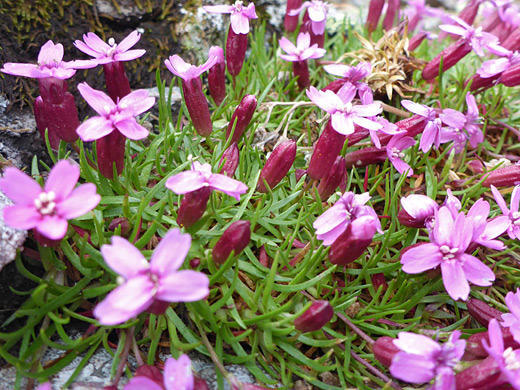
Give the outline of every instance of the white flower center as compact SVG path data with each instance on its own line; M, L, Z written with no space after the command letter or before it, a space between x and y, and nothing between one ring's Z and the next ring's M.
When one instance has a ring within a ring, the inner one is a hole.
M108 43L109 46L111 46L110 49L106 50L105 51L106 56L109 57L113 57L116 51L117 45L114 38L109 38Z
M243 5L243 1L238 0L238 1L235 2L234 7L236 12L241 12L242 10Z
M341 111L348 114L351 110L353 106L351 102L344 104L342 108L341 107Z
M450 247L446 245L442 245L439 249L440 251L443 255L443 260L450 260L455 258L456 257L456 253L459 251L459 248L450 248Z
M40 193L38 197L34 201L35 206L42 215L50 215L54 213L56 205L55 201L55 194L52 190L48 192L44 192Z
M401 159L405 157L405 154L395 147L392 147L391 151L392 155L392 158L401 158Z
M505 363L506 367L506 369L511 371L515 371L520 369L520 361L517 360L516 355L512 348L513 347L509 347L504 351L503 356Z

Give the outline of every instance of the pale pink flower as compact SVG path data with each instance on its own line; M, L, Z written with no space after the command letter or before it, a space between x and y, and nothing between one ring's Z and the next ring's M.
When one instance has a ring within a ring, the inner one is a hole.
M504 199L501 194L495 186L491 185L491 190L495 200L503 214L509 218L507 230L508 235L512 239L520 239L520 213L519 209L520 201L520 185L515 186L512 193L511 198L510 210L508 209Z
M348 81L338 92L337 94L329 90L325 91L321 91L313 87L306 91L307 95L318 107L331 114L331 121L333 129L341 134L346 135L354 133L355 129L354 124L369 130L380 130L383 126L367 117L373 117L382 112L382 105L379 103L353 105L352 101L356 94L356 87Z
M93 32L88 33L83 35L83 41L77 39L74 43L77 49L78 49L86 54L95 58L96 63L101 65L118 61L128 61L136 59L142 56L146 53L146 50L142 49L129 50L140 40L141 34L136 31L134 31L118 44L116 44L114 38L110 38L107 44Z
M493 34L487 33L482 31L482 27L474 28L456 16L451 16L452 20L459 24L459 26L449 24L447 25L440 25L439 28L444 31L453 34L458 35L465 39L479 57L484 55L483 49L488 47L490 45L498 44L498 39Z
M520 53L517 51L511 51L506 49L499 45L490 45L488 48L489 51L496 55L500 56L501 58L489 60L484 62L481 67L477 72L482 78L488 78L493 77L500 74L514 66L520 63Z
M210 54L208 59L203 65L197 66L192 65L184 61L180 56L176 55L171 56L166 60L164 62L167 68L175 75L179 77L183 80L188 81L194 78L197 78L203 73L210 69L219 59L218 57L214 56Z
M472 242L484 246L497 250L503 250L506 246L500 241L495 239L504 233L507 229L509 225L509 219L505 216L499 216L490 220L487 220L490 210L490 206L488 202L481 198L480 197L473 205L467 213L467 218L472 220L474 229L473 232Z
M310 1L305 1L302 6L289 12L288 15L293 16L300 14L301 10L307 9L308 14L311 21L311 25L312 31L315 35L323 35L325 30L326 21L328 9L330 6L327 2L319 0L312 0Z
M258 18L255 11L255 6L251 1L246 8L243 4L243 1L238 0L232 5L224 5L208 6L204 6L203 9L211 13L227 13L231 14L230 19L231 23L231 27L235 34L248 34L250 29L249 24L249 20Z
M46 382L38 386L36 390L52 390L52 387L50 382Z
M300 33L297 38L297 44L296 46L290 41L287 38L283 37L279 40L279 46L288 54L280 54L281 58L287 61L294 62L304 61L308 59L315 59L320 58L324 56L327 50L319 48L317 44L310 45L311 41L310 33Z
M368 62L361 62L354 66L350 66L342 64L335 64L325 65L323 68L327 73L344 78L351 82L354 85L361 80L371 74L372 70L372 65Z
M216 174L211 172L212 169L210 163L202 164L198 161L194 161L191 170L179 173L169 178L165 185L167 188L178 194L185 194L206 187L226 193L228 195L240 200L240 195L247 192L248 187L240 181L233 179L222 174Z
M435 218L435 212L439 209L439 205L432 199L426 195L416 194L411 194L402 198L400 202L402 207L411 218L418 224L422 224L430 230L433 226Z
M67 220L73 219L85 214L97 206L101 198L96 192L96 186L91 183L83 184L75 188L80 175L79 167L71 164L65 160L61 160L53 167L43 188L34 180L16 168L10 167L5 169L4 177L0 179L0 189L16 204L3 208L3 217L6 224L13 228L26 230L34 228L42 235L52 240L60 240L66 235L68 225Z
M76 131L83 141L91 141L99 139L117 130L126 137L133 140L139 140L147 137L149 133L147 129L142 126L136 121L135 116L142 114L153 106L155 102L155 98L149 96L147 91L143 90L139 90L132 92L124 97L116 103L104 92L92 88L86 83L82 83L78 85L78 90L87 102L99 115L88 119L79 126Z
M402 160L405 156L403 150L407 149L415 145L416 141L411 137L399 135L394 135L390 140L386 147L387 154L390 161L399 173L403 174L407 171L407 177L413 175L413 170L407 163Z
M166 360L163 375L164 386L160 386L158 383L147 377L143 376L135 376L125 385L124 390L194 390L194 377L192 371L192 366L191 361L187 355L183 354L177 359L171 357Z
M421 104L415 103L409 100L402 100L401 103L407 110L422 117L426 118L427 122L420 141L420 149L426 153L434 144L437 148L441 143L441 132L442 122L436 110Z
M205 274L191 270L184 270L178 271L182 265L191 245L191 235L182 233L179 229L173 229L166 234L155 249L149 263L141 252L127 240L118 236L112 236L112 245L105 245L101 246L101 252L108 266L120 275L120 286L108 294L105 299L94 308L94 315L102 325L115 325L120 324L138 315L149 308L155 301L170 302L191 302L201 300L209 294L209 279Z

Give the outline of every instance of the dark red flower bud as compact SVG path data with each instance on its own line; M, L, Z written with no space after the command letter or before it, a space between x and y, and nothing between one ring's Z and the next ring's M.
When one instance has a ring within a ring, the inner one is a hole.
M290 16L289 13L292 10L298 9L302 4L302 0L287 0L285 17L284 20L284 27L287 32L291 32L295 31L298 25L299 17L299 15Z
M269 265L270 259L268 255L263 244L260 248L259 253L259 262L265 267L269 267Z
M376 291L382 286L382 290L385 291L388 287L388 285L384 273L378 273L372 275L372 282L373 286Z
M479 5L480 7L481 0L469 0L467 4L461 11L458 16L461 19L469 25L471 26L473 23L478 13Z
M342 78L331 81L328 85L320 90L326 92L324 91L330 90L335 93L336 93L349 81L348 78Z
M418 33L411 38L409 39L408 48L409 51L414 51L423 41L427 36L428 35L424 32L419 32L421 33Z
M486 340L487 344L490 345L489 336L488 331L483 332L471 335L467 340L466 351L472 354L480 357L484 357L488 356L488 352L484 348L482 344L482 340ZM501 326L503 340L504 344L504 348L512 347L514 349L520 348L520 344L516 342L508 327L502 328Z
M278 145L272 152L265 164L260 174L257 189L260 192L264 193L268 192L267 186L272 189L284 178L294 162L296 155L296 142L292 140L287 140Z
M222 164L222 168L221 173L229 177L233 177L235 173L239 163L239 150L237 145L238 144L234 143L226 149L223 153L220 162Z
M105 80L107 91L112 100L117 103L118 99L122 99L126 95L130 94L131 90L130 86L129 81L126 75L124 66L124 62L118 61L113 62L109 63L103 65Z
M301 332L311 332L319 330L331 320L334 314L334 310L328 301L323 300L319 300L312 303L308 310L305 311L302 315L295 319L294 324L296 329Z
M50 128L47 122L47 116L46 112L44 108L44 104L43 100L41 96L38 96L34 103L34 113L37 126L38 130L43 141L45 142L45 130L47 129L49 141L50 145L52 149L58 149L60 140L56 133L55 133L54 129Z
M203 378L196 374L194 374L194 390L210 390L210 389L207 383Z
M217 46L212 46L209 51L209 56L217 57L217 62L209 69L208 74L208 85L210 94L214 101L217 106L221 104L224 99L226 95L226 79L225 72L226 68L223 49Z
M212 133L213 127L207 99L202 90L202 83L200 77L195 77L190 79L182 81L182 88L185 101L190 117L192 123L196 131L200 136L207 137Z
M502 312L492 307L488 304L484 302L477 299L470 299L467 303L467 307L468 311L472 318L476 321L481 325L487 328L490 320L494 318L498 321L502 321Z
M477 174L482 174L484 171L484 166L480 160L472 160L466 163L466 164L472 173Z
M295 172L295 176L297 183L305 174L306 176L307 171L303 169L296 169Z
M332 244L328 254L329 259L332 264L346 265L354 261L362 255L370 244L377 229L377 221L371 216L359 217L352 223L349 224L347 228Z
M54 133L61 139L66 142L75 142L79 137L76 131L80 124L76 104L73 95L67 92L63 96L63 100L59 103L55 104L44 100L43 105L46 117L46 123L49 129L53 129Z
M195 258L191 260L190 260L189 264L191 268L196 268L200 265L201 261L200 258Z
M511 165L509 166L501 167L487 174L485 179L482 183L483 186L488 188L492 185L499 187L507 187L514 186L520 183L520 166L516 165Z
M456 386L456 390L482 389L491 389L493 384L499 377L501 375L501 371L496 360L492 357L488 357L479 363L464 370L455 375Z
M502 73L501 73L492 77L484 78L482 77L478 74L473 75L465 84L467 84L470 80L472 83L470 89L472 91L479 91L481 92L496 85L497 84L500 77L501 77Z
M404 208L401 208L398 213L397 218L400 224L407 227L416 228L424 228L425 226L425 219L418 219L413 217L404 210Z
M211 191L208 187L202 187L204 188L187 193L182 200L178 212L176 222L181 226L187 228L191 227L194 224L201 218L206 210Z
M231 140L231 144L237 142L242 136L246 128L249 124L252 118L257 106L257 98L253 95L245 95L235 110L229 123L227 128L226 135L227 140L231 135L234 127L234 132Z
M320 199L323 201L327 200L335 191L341 183L346 183L347 179L347 173L345 160L342 156L338 156L335 161L331 168L327 177L321 180L317 188Z
M388 0L387 9L385 17L383 22L383 26L386 30L390 30L394 25L396 17L397 16L399 15L400 4L400 0Z
M313 153L310 160L307 172L308 176L314 180L326 178L331 168L340 153L346 140L346 136L337 132L333 129L330 119L326 125L322 133L315 144Z
M121 236L126 237L128 237L129 234L131 229L128 219L124 217L117 217L119 218L114 218L110 223L107 230L114 231L117 229L118 226L122 227L121 228Z
M101 174L105 177L111 179L113 178L113 165L115 162L117 175L119 175L123 172L124 164L125 146L126 138L118 131L116 130L96 141L96 146L98 169Z
M369 147L361 149L346 154L345 158L346 168L349 169L353 167L365 167L369 165L376 164L386 161L388 157L387 153L386 148L379 149L375 147Z
M515 86L520 85L520 65L516 65L502 72L500 79L500 83L508 87L512 87Z
M422 77L425 81L429 82L435 79L439 74L440 59L443 58L443 73L459 62L464 57L471 52L471 47L463 37L456 42L445 49L425 66L422 72Z
M366 26L369 32L374 31L377 27L384 6L385 0L370 0L369 8L367 17Z
M150 365L142 365L137 368L137 369L135 373L135 376L140 376L145 377L151 380L161 387L161 389L164 385L163 382L163 375L161 371L157 367Z
M212 257L214 262L218 264L223 264L234 250L235 256L242 252L246 248L250 241L251 227L250 221L239 220L233 223L226 229L221 237L215 245L212 251Z
M158 300L154 300L150 307L146 308L146 312L158 315L164 314L166 310L167 310L171 303L169 302Z
M377 339L373 346L373 351L375 358L385 366L390 367L393 358L397 353L402 351L398 347L394 345L393 341L394 339L388 336L384 336Z
M230 26L228 33L226 44L226 60L228 72L235 78L240 72L242 68L246 53L248 44L248 34L236 34Z
M520 27L517 27L508 35L506 39L504 39L502 43L501 41L501 46L511 51L516 51L520 50Z
M293 76L298 77L297 81L298 87L299 85L300 90L304 90L310 86L310 78L309 73L308 64L306 60L302 61L294 61L293 64Z

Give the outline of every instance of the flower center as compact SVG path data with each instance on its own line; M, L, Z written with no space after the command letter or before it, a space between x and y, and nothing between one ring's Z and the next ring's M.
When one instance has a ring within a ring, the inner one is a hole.
M56 203L54 202L55 198L55 194L52 190L48 192L44 192L40 193L38 197L34 200L34 204L37 210L43 215L50 215L54 214Z
M443 255L443 260L451 260L455 258L456 256L456 254L459 250L459 248L451 248L447 245L442 245L439 249L440 251Z
M105 53L107 57L113 57L116 51L117 45L114 38L109 38L108 43L111 48L107 50L105 50Z
M392 147L391 151L392 155L391 157L395 159L397 158L401 158L401 159L405 157L405 154L395 147Z
M511 213L510 218L514 226L520 226L520 212L518 211L514 211L516 212Z
M341 110L343 112L349 114L353 106L351 102L347 102L349 103L344 104Z
M236 1L234 5L236 13L237 12L241 12L242 10L243 5L243 1L237 0L239 1Z
M506 367L506 369L511 371L515 371L520 369L520 362L517 358L515 353L512 348L513 347L509 347L504 351L503 356L505 363Z

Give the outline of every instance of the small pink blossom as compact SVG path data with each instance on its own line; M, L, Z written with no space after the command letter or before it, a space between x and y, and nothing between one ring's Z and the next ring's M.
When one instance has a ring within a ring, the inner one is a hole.
M428 228L428 230L431 230L434 224L435 216L436 211L439 209L439 205L432 199L426 195L416 194L411 194L400 199L401 206L404 210L412 219L416 223Z
M356 94L356 87L348 81L338 92L337 94L329 90L325 91L321 91L313 87L306 91L307 95L318 107L331 114L331 121L333 129L341 134L346 135L354 133L355 129L354 124L369 130L380 130L383 126L379 123L367 118L373 117L382 112L382 105L379 103L353 105L352 102Z
M520 239L520 213L519 209L520 201L520 185L515 186L512 193L511 198L510 210L508 209L504 199L501 194L495 186L491 185L491 190L495 200L503 214L503 215L508 217L509 219L507 230L508 235L512 239Z
M101 252L108 266L120 275L121 282L119 286L107 295L105 299L94 308L94 315L102 325L115 325L120 324L138 315L149 308L155 302L191 302L201 300L209 294L209 279L205 274L191 270L184 270L178 271L182 265L191 245L191 235L182 233L179 229L173 229L166 234L155 249L149 263L141 252L127 240L118 236L112 236L112 245L105 245L101 246Z
M422 117L426 118L427 122L420 141L420 149L426 153L434 144L437 148L441 143L441 132L442 122L436 110L421 104L415 103L409 100L404 100L400 102L407 110Z
M99 115L88 119L78 127L76 131L83 141L91 141L99 139L111 133L115 130L118 131L126 137L133 140L139 140L147 137L149 133L147 129L142 126L136 121L135 116L142 114L153 106L155 102L155 98L148 96L148 92L144 90L139 90L132 92L124 97L116 103L104 92L92 88L86 83L82 83L78 85L78 90L87 102Z
M497 250L502 250L506 247L502 242L495 239L506 231L509 225L509 219L505 216L499 216L490 220L487 220L490 210L490 206L488 202L481 198L480 197L473 205L467 213L467 218L471 219L474 227L472 241L477 244Z
M502 321L501 325L505 327L509 327L510 331L514 338L517 343L520 343L520 289L517 288L516 294L511 291L507 293L505 300L510 313L506 313L502 314Z
M230 196L234 197L235 199L240 200L240 195L247 192L248 187L240 181L233 179L222 174L216 174L211 172L211 165L207 163L202 165L199 161L194 161L191 170L179 173L169 178L165 185L167 188L178 194L184 194L206 187L223 192Z
M482 26L476 29L469 25L461 19L455 16L451 16L452 20L459 24L459 26L449 24L447 25L440 25L439 28L444 31L453 34L458 35L465 39L479 57L484 55L483 49L488 47L489 45L498 44L498 39L493 34L487 33L482 31Z
M203 9L211 13L227 13L231 14L230 21L231 19L231 27L235 34L248 34L250 29L249 22L250 19L257 19L258 17L255 11L255 5L251 2L246 8L243 4L243 1L238 0L232 5L224 5L208 6L204 6Z
M90 32L83 35L83 41L77 39L74 43L77 49L95 58L96 63L101 65L117 61L128 61L133 60L142 56L147 52L143 49L129 50L140 40L141 34L136 31L134 31L118 44L116 44L114 38L110 38L107 43L106 43L94 33Z
M311 21L311 25L312 31L315 35L324 35L328 9L330 6L327 2L319 0L312 0L310 1L305 1L302 6L296 9L291 10L287 15L294 16L299 15L302 10L307 9L308 14Z
M354 66L350 66L342 64L334 64L326 65L323 67L326 72L330 74L344 78L351 82L352 84L356 85L356 83L370 75L372 71L372 65L368 62L361 62Z
M281 58L287 61L294 62L304 61L308 59L315 59L323 57L327 50L319 48L317 44L310 45L311 41L310 33L300 33L297 38L297 44L296 46L290 41L287 38L283 37L279 40L279 46L288 54L280 54Z
M411 147L417 142L411 137L399 135L394 135L390 140L386 147L387 152L389 160L400 174L407 172L407 177L413 175L413 170L407 163L402 160L405 156L402 151Z
M180 56L176 55L170 56L165 62L166 67L175 75L181 78L182 80L187 81L191 79L199 77L203 73L210 69L219 59L217 56L213 56L210 52L210 55L208 59L203 65L197 66L192 65L184 61Z
M38 57L38 64L12 63L5 63L1 71L8 74L39 79L52 78L63 80L71 78L76 73L76 69L94 68L97 64L91 60L83 61L67 62L63 61L64 49L62 43L55 44L50 40L41 47Z
M490 52L501 57L501 58L489 60L484 62L481 67L477 72L482 78L488 78L493 77L500 74L514 66L520 63L520 53L517 51L511 51L499 45L491 45L487 48Z
M5 170L4 177L0 179L0 189L16 204L3 208L3 217L7 225L14 228L25 230L35 228L37 232L52 240L61 240L66 234L68 225L67 220L76 218L89 212L97 206L101 198L96 192L96 186L91 183L83 184L75 189L80 173L80 168L62 159L53 168L50 172L44 188L26 174L15 168L9 167Z
M192 366L191 361L187 355L183 354L177 359L171 357L166 360L163 375L164 386L161 386L156 382L145 376L135 376L125 385L124 390L194 390L194 377L192 371Z

